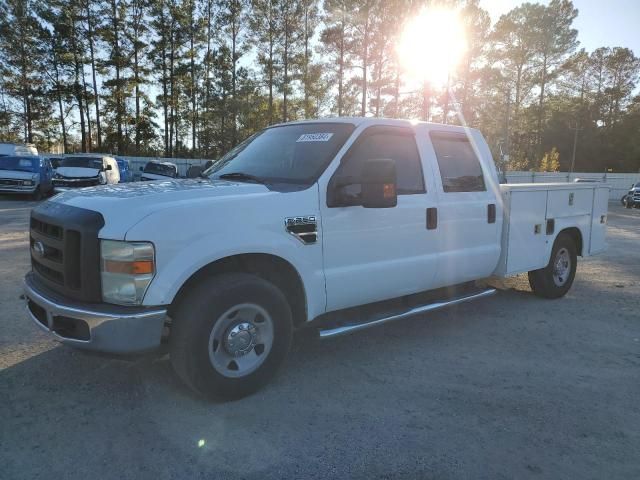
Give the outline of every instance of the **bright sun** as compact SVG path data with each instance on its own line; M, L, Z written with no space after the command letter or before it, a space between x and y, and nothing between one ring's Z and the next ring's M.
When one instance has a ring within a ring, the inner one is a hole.
M409 21L405 27L397 48L400 59L405 70L412 79L418 81L427 81L436 85L443 85L452 69L456 66L466 49L466 41L464 28L456 11L451 9L437 8L428 9L424 8L417 17Z

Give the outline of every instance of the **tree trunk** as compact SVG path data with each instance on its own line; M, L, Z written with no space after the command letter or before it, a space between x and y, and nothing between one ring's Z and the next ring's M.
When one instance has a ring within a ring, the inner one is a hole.
M367 87L368 53L369 31L369 6L368 1L365 7L365 9L364 39L362 59L363 69L362 94L361 105L361 115L362 117L366 116L367 104Z
M346 21L344 9L342 11L342 19L340 29L340 41L338 65L338 116L341 117L343 112L343 87L344 67L345 45L345 21Z
M195 39L194 12L195 6L193 0L191 1L190 22L190 47L191 51L190 60L191 86L190 90L192 113L192 157L194 157L196 153L196 138L197 122L196 99L196 89L195 58Z
M124 97L122 93L120 65L121 57L119 39L119 22L117 10L117 0L111 0L112 10L112 24L114 39L113 50L114 48L114 61L116 81L116 113L117 135L116 144L117 146L117 154L123 154L122 144L123 136L123 117L122 119Z
M71 32L71 36L74 64L74 93L78 106L80 120L81 140L81 152L86 153L86 144L85 121L83 102L83 95L80 83L80 61L78 57L78 51L75 24L75 17L72 20L72 25L73 31Z
M92 78L94 97L96 120L96 138L98 149L101 149L101 130L99 104L99 96L97 87L94 49L93 34L93 30L90 6L90 1L85 1L85 7L87 18L87 28L89 46L92 72Z
M308 0L304 2L304 54L303 77L304 101L304 106L305 118L310 118L309 92L308 75L309 57L310 59L309 48L309 4Z
M232 94L231 103L231 147L235 146L237 141L237 108L238 104L236 96L237 71L237 39L238 33L237 18L234 14L234 18L232 22L232 80L231 89L232 87L231 96Z
M284 42L283 63L283 121L286 122L288 121L287 98L288 82L289 84L288 74L288 70L289 64L288 60L289 44L289 29L288 20L285 20Z

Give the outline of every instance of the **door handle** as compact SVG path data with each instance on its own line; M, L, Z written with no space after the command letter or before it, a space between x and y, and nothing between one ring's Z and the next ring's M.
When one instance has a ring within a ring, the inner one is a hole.
M427 208L426 213L426 225L427 229L432 230L437 228L438 218L437 212L437 208L433 207L429 208Z
M496 222L496 205L494 204L488 204L487 215L488 213L488 224L492 224Z

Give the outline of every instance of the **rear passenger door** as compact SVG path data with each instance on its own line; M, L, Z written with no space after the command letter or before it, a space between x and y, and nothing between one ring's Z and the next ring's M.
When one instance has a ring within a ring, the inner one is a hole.
M393 159L396 165L397 179L397 206L390 208L364 208L359 203L360 185L349 185L344 192L342 203L329 207L325 198L321 203L323 251L328 311L359 305L413 293L431 288L435 275L438 256L436 231L426 229L426 208L435 205L436 195L433 188L427 188L413 128L375 126L365 129L342 158L325 191L329 196L333 185L345 177L360 178L363 164L370 159Z
M500 255L502 213L495 184L491 184L494 177L489 167L480 162L479 155L486 155L490 158L490 153L483 140L474 137L473 132L435 131L431 130L429 136L435 160L433 163L438 191L438 232L440 257L438 267L438 286L451 285L486 277L494 271Z

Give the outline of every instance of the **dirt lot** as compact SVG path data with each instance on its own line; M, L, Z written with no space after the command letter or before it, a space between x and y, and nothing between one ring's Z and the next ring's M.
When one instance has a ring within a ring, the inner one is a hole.
M22 278L28 267L28 213L34 203L0 196L0 479L256 478L395 478L483 478L640 479L640 213L611 204L608 253L581 262L573 290L562 300L546 301L533 297L523 276L510 280L495 297L333 340L299 339L281 373L263 392L234 403L208 403L191 394L176 378L166 357L148 357L127 361L90 356L56 344L30 323L19 299Z

